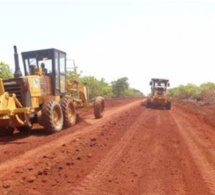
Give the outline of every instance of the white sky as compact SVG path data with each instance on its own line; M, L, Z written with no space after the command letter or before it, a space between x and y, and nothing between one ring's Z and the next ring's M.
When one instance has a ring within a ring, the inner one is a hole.
M150 91L149 82L152 77L170 78L171 87L175 87L181 84L193 83L198 85L207 81L215 82L215 1L209 0L168 0L170 1L158 0L68 0L0 0L0 61L4 61L10 64L12 69L14 65L13 58L13 45L16 44L19 52L39 49L56 48L67 52L68 59L75 59L76 65L83 71L83 75L93 75L99 79L103 77L108 82L112 81L125 76L129 78L130 86L140 90L146 94Z

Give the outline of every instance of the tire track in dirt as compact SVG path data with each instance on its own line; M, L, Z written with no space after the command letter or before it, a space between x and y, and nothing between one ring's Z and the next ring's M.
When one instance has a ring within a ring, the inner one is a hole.
M193 131L189 131L190 135L190 136L197 145L201 147L201 148L204 152L204 154L208 153L209 155L214 157L215 155L215 150L213 150L215 143L215 132L213 128L207 124L201 121L194 117L195 118L190 118L190 116L188 120L188 115L184 113L180 110L177 110L176 113L178 115L182 118L185 119L184 122L184 124L185 122L187 127L194 128L197 130Z
M93 125L86 127L80 131L74 132L70 134L62 136L52 141L36 147L25 152L25 153L8 160L0 164L0 178L1 178L8 174L13 170L18 167L20 167L24 166L32 161L32 159L36 159L41 157L46 153L56 150L56 149L64 144L71 142L72 140L85 134L87 134L98 129L107 122L112 121L112 118L117 118L118 115L119 117L121 113L132 108L132 107L136 106L140 104L140 100L133 102L121 107L116 109L110 112L112 113L108 113L108 117L105 117L98 121Z
M207 187L197 187L205 182L204 181L199 173L198 167L194 164L194 160L190 157L190 153L187 149L186 143L178 131L178 126L172 118L170 113L175 111L144 109L145 115L143 113L134 120L134 125L130 126L129 127L128 131L133 131L132 135L125 146L114 156L108 156L109 152L103 159L92 172L81 181L78 186L74 187L72 193L72 188L68 188L68 193L61 193L68 195L72 194L76 195L85 194L148 194L170 195L175 194L179 195L186 194L209 194L209 191ZM142 117L142 122L137 123L138 117ZM116 149L117 145L115 145L110 151ZM130 130L135 127L135 130ZM107 165L107 170L104 169Z
M181 173L180 155L175 152L174 146L178 148L177 140L181 139L176 136L175 132L172 128L173 124L169 115L169 111L159 109L161 110L151 110L152 116L142 128L142 132L145 128L145 133L151 137L147 140L147 144L143 145L142 150L144 150L144 155L145 161L142 163L140 175L139 177L142 179L138 179L134 189L135 194L154 195L179 194L178 195L185 194L185 186L183 180L183 175L179 173ZM140 137L140 135L135 135Z
M186 122L183 121L186 119L181 118L181 116L175 113L171 113L172 118L176 124L178 128L178 130L181 136L184 140L195 163L199 169L200 172L205 183L210 191L211 194L215 194L215 182L214 184L215 178L215 171L214 166L211 165L211 161L210 163L205 157L203 151L200 150L199 146L195 143L194 138L195 137L193 133L196 129L190 126L186 125Z
M32 195L40 194L59 195L101 194L106 195L114 194L171 195L200 194L198 195L214 194L214 170L210 169L214 167L215 159L213 156L214 152L213 146L215 133L211 133L211 137L206 133L214 130L208 127L206 123L195 121L195 117L190 114L184 113L183 110L174 107L171 111L156 109L148 109L141 107L138 102L111 111L109 116L86 128L82 129L79 128L80 133L84 133L78 135L76 131L72 132L69 136L76 134L78 139L83 138L77 142L69 141L67 145L54 146L55 155L50 147L41 153L48 158L39 157L36 159L32 155L27 165L11 171L8 175L1 179L0 185L2 188L0 194L21 195L27 194ZM28 183L29 176L34 176L34 182ZM57 141L65 143L64 137L60 136ZM11 182L11 187L6 189L2 186ZM38 175L42 171L47 170L47 174ZM204 138L208 135L208 140ZM68 162L73 164L68 166ZM22 161L21 165L25 165Z
M130 142L133 137L134 134L141 124L145 121L151 116L148 111L146 111L140 115L134 123L120 140L109 152L100 162L92 172L86 176L84 180L76 187L67 191L67 192L62 194L68 195L72 194L73 195L77 195L104 194L113 194L109 191L103 190L102 187L103 182L108 182L105 180L107 174L114 165L115 162L119 159L121 155L124 151L126 147Z
M20 133L16 131L13 136L4 136L0 135L0 148L1 146L0 155L0 164L5 161L11 159L12 159L16 156L22 155L23 154L27 151L58 139L63 136L70 134L72 134L77 131L81 131L84 128L91 125L96 123L103 119L108 118L109 114L111 116L115 111L119 110L126 105L133 102L137 101L137 99L127 99L123 98L125 99L107 99L105 102L105 114L103 118L98 120L94 117L92 108L86 108L76 109L77 113L80 117L80 122L76 125L71 128L69 128L60 132L56 134L49 135L45 134L44 129L40 126L37 124L34 125L33 129L29 134L21 133Z

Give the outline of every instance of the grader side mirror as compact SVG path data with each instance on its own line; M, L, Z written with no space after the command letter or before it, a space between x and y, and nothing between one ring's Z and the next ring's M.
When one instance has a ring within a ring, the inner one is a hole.
M170 87L170 83L168 83L168 87Z
M152 85L152 81L148 84Z

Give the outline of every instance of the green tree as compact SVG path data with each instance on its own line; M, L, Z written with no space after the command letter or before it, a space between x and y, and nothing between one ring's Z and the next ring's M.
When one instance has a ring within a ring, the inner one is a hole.
M201 85L200 86L200 99L202 99L209 100L214 99L215 93L215 84L210 82L206 82L208 83L205 83Z
M110 84L112 84L112 87L114 95L116 95L116 97L125 97L126 95L126 89L127 91L129 87L128 78L126 77L122 77L124 78L120 78L115 81L114 81Z
M100 80L99 80L93 76L84 76L82 77L79 73L78 78L79 76L79 82L82 84L87 83L88 87L89 87L90 99L94 99L95 97L100 95L106 98L113 97L113 96L120 97L142 97L143 95L139 90L131 88L129 88L128 78L126 77L121 78L111 83L113 85L110 85L106 82L104 78L103 78ZM67 79L75 79L76 77L75 71L67 71Z
M106 83L104 78L103 77L100 81L100 85L101 91L102 96L107 97L112 97L113 95L112 88L107 82Z
M190 99L202 99L209 100L213 98L215 94L215 84L210 82L205 83L201 84L203 85L197 86L193 84L181 85L175 88L171 89L169 89L169 95L175 98Z
M9 67L9 65L3 62L0 62L0 78L5 79L13 78L13 75Z
M200 94L200 90L199 87L193 84L189 84L185 85L181 85L175 88L171 89L168 90L169 95L175 98L188 99L194 99L198 98Z
M87 83L87 84L89 87L90 98L93 99L97 96L101 95L102 96L107 97L111 97L112 95L112 89L110 85L109 87L109 84L104 81L104 79L99 80L97 79L93 76L84 76L79 79L80 83Z
M132 88L128 88L126 91L126 96L131 97L143 97L143 93L136 89Z
M77 76L74 70L69 70L71 71L67 71L66 76L67 79L76 79L76 77L80 78L82 73L82 71L79 72L81 73L77 73Z
M192 99L196 99L196 98L199 93L199 87L193 84L190 84L190 83L186 85L185 88L185 97L188 98Z
M175 98L185 98L186 94L185 90L185 86L183 85L181 85L175 88L169 89L168 92L169 95Z
M202 83L204 84L200 85L201 93L208 93L209 91L209 93L213 92L214 94L215 90L215 84L211 82L206 82L208 83Z

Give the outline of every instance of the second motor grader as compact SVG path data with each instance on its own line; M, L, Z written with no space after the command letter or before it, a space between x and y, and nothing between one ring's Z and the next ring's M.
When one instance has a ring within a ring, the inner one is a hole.
M167 91L168 86L169 88L169 80L165 79L153 78L150 83L151 87L151 93L148 97L146 103L146 107L148 108L152 107L151 108L161 107L165 108L169 110L171 109L171 100L168 96Z

